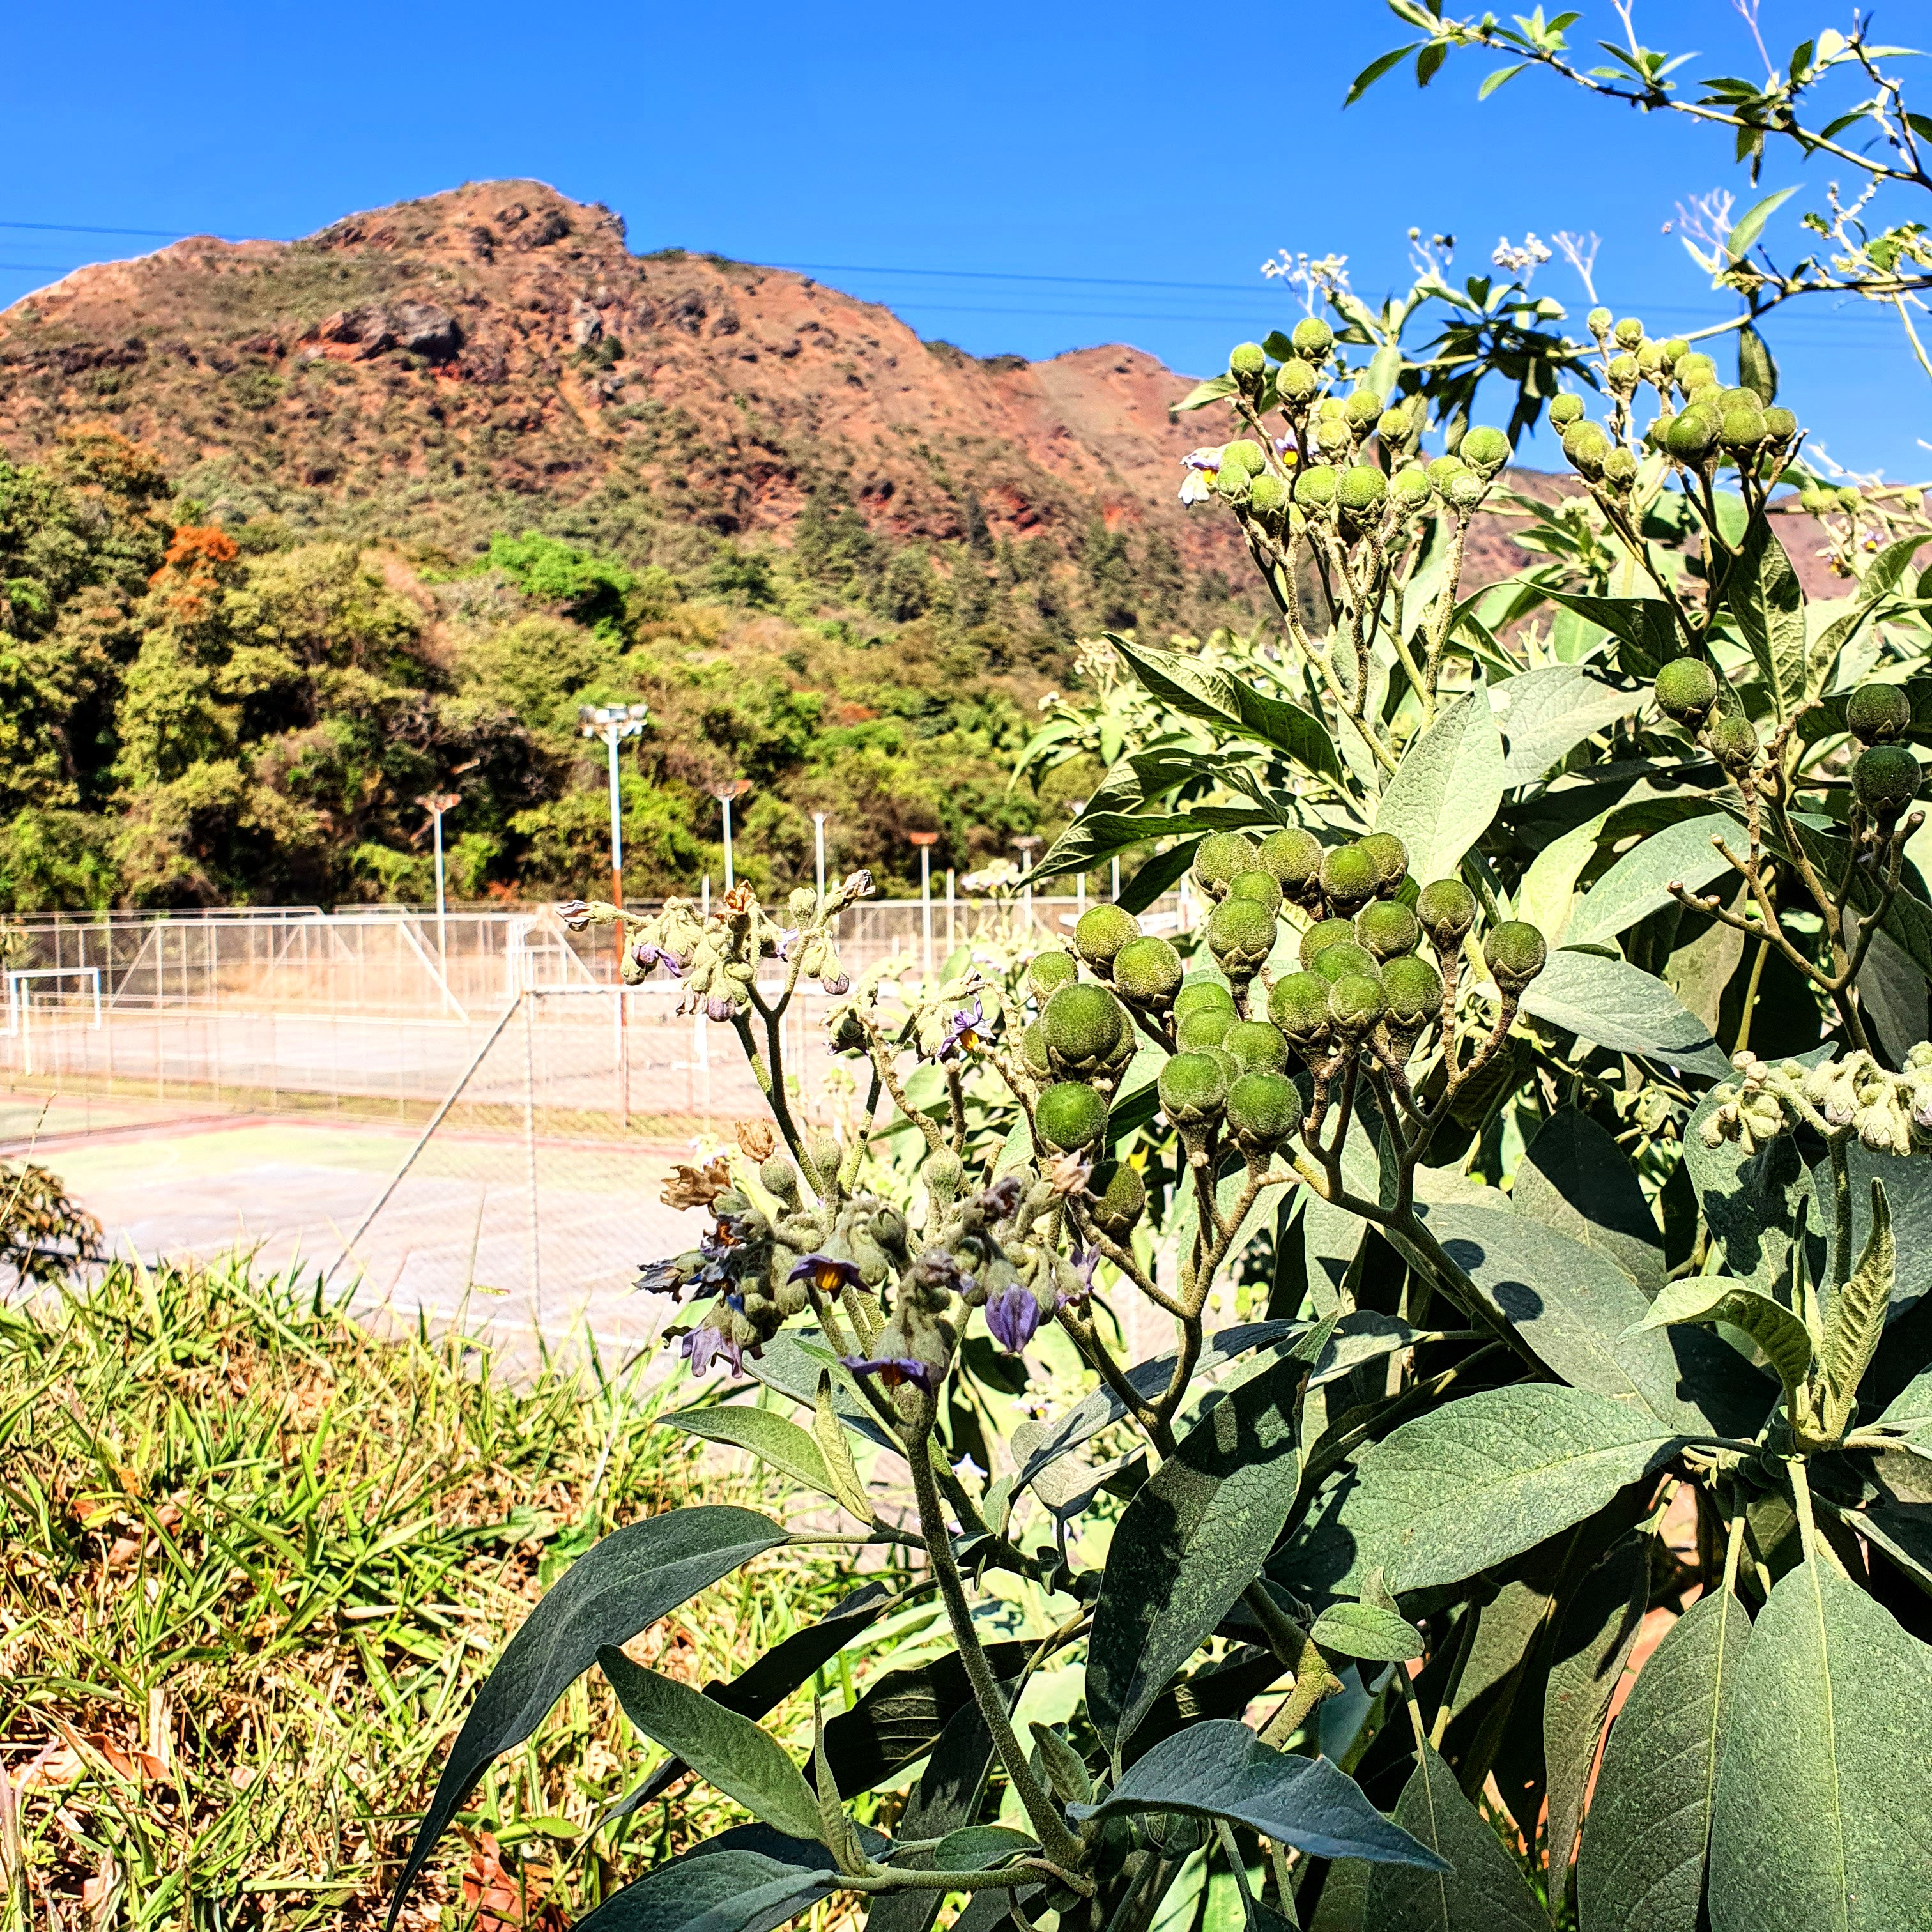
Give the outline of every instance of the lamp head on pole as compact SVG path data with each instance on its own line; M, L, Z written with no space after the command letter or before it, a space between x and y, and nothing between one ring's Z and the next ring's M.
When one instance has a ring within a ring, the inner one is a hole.
M650 715L649 705L640 704L605 706L579 706L578 716L581 736L599 738L611 742L632 737L641 732Z
M432 818L439 818L460 803L460 795L454 791L417 796L414 802Z

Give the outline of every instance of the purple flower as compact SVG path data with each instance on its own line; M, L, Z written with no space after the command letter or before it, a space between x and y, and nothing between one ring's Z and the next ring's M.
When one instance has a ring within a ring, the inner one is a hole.
M686 970L686 962L678 955L660 946L646 942L640 942L632 949L632 957L639 967L647 973L655 967L662 966L672 978L682 978Z
M922 1287L951 1294L970 1294L974 1286L974 1277L962 1267L958 1258L943 1248L934 1247L923 1252L915 1264L914 1278Z
M781 962L789 962L792 952L802 937L800 928L788 928L782 931L776 949L776 956Z
M1033 1338L1043 1320L1058 1307L1057 1297L1052 1307L1044 1306L1032 1291L1018 1282L1010 1282L995 1292L986 1304L987 1328L1007 1354L1018 1355Z
M805 1281L822 1294L833 1296L847 1288L858 1288L862 1286L860 1270L854 1262L819 1252L805 1256L790 1271L787 1280L790 1282Z
M687 1277L682 1257L648 1262L642 1267L633 1286L638 1290L676 1296L681 1294Z
M1076 1247L1069 1257L1070 1262L1080 1282L1080 1287L1070 1298L1078 1305L1084 1305L1093 1290L1094 1272L1102 1257L1101 1250L1096 1246L1084 1250Z
M713 995L708 998L706 1003L706 1010L709 1018L714 1022L724 1023L733 1021L737 1010L735 1004L729 997Z
M1190 452L1183 460L1184 466L1191 470L1217 474L1222 466L1222 449L1219 447L1202 447Z
M886 1389L895 1389L902 1383L911 1382L930 1395L934 1390L933 1371L928 1364L910 1357L892 1357L874 1359L842 1356L842 1365L854 1375L877 1375Z
M936 1057L944 1061L977 1050L985 1043L982 1036L986 1023L982 1003L976 998L970 1009L956 1010L948 1024Z
M705 1324L694 1330L682 1337L682 1352L694 1376L705 1375L719 1359L725 1362L734 1375L742 1374L741 1346L717 1329Z

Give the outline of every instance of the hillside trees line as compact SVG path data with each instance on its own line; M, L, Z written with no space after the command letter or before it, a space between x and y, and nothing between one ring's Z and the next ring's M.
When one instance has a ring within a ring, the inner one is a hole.
M1165 540L1094 527L1072 547L994 540L969 509L964 541L934 550L882 537L835 478L814 494L789 547L680 539L618 556L536 531L496 535L476 558L345 541L183 498L152 454L104 426L72 430L44 464L0 466L0 909L423 900L434 891L422 794L454 784L463 801L447 823L449 890L458 901L566 892L608 863L603 754L578 732L580 704L646 700L652 721L623 772L628 891L650 896L722 868L716 786L743 777L753 788L736 817L737 866L763 888L810 873L814 812L827 812L833 865L866 863L904 886L918 877L912 831L938 831L937 860L964 868L1010 854L1009 839L1062 822L1079 772L1038 797L1007 785L1044 689L1078 684L1072 640L1083 632L1141 624L1160 636L1199 614L1220 586L1190 584Z

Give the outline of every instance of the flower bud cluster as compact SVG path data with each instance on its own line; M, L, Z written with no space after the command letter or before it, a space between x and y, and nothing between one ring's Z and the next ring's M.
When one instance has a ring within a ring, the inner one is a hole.
M1730 1141L1751 1152L1790 1127L1803 1124L1831 1135L1855 1134L1868 1150L1902 1156L1932 1150L1932 1042L1913 1047L1901 1072L1891 1072L1862 1049L1808 1068L1793 1060L1773 1066L1746 1052L1735 1058L1738 1079L1714 1090L1715 1107L1700 1130L1704 1144L1712 1150Z

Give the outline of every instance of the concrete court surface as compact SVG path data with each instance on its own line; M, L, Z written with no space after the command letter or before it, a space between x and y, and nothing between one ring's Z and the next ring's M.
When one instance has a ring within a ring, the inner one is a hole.
M533 1154L516 1138L444 1133L434 1137L346 1262L343 1247L409 1152L418 1130L356 1123L173 1114L150 1104L56 1100L43 1117L38 1102L0 1096L0 1152L16 1160L31 1150L101 1222L110 1253L146 1260L256 1251L259 1266L335 1270L331 1287L346 1288L360 1269L358 1305L389 1307L398 1318L483 1327L514 1351L541 1334L564 1343L590 1330L601 1345L629 1350L648 1340L671 1312L668 1300L633 1294L629 1286L638 1263L692 1246L704 1217L665 1208L657 1196L670 1162L692 1157L688 1144L537 1144Z

